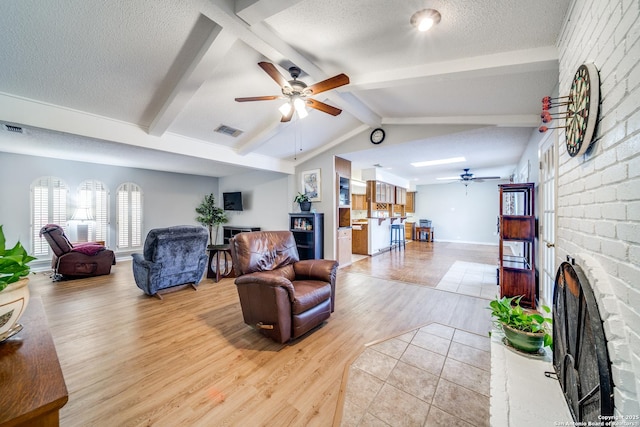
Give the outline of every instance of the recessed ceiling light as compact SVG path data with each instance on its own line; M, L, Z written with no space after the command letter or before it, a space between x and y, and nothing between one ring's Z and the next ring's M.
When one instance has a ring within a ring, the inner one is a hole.
M441 14L437 10L433 9L424 9L415 13L411 16L410 23L420 31L423 32L429 30L434 25L438 24L441 20Z
M466 161L465 157L453 157L455 158L450 158L444 159L434 160L418 162L411 163L412 166L417 167L433 166L438 165L448 164L455 163L464 162Z

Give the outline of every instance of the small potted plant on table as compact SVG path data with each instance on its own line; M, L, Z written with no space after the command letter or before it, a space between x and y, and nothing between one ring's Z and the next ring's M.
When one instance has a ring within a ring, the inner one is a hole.
M553 340L547 329L552 323L552 318L544 316L536 311L523 309L520 305L521 296L516 297L504 297L492 300L489 307L496 326L502 329L509 344L515 348L527 353L536 353L543 347L552 347ZM546 306L541 307L546 313L550 313L550 308Z
M294 199L294 202L298 203L302 212L309 212L311 208L311 202L307 194L305 194L298 192L298 193Z
M24 312L29 300L28 275L30 271L28 263L36 259L28 254L19 241L10 249L5 248L5 237L1 224L0 227L0 343L19 332L22 328L17 322Z

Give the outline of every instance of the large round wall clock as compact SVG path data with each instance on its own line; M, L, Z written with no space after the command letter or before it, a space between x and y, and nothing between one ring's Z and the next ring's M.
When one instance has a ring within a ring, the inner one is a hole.
M568 100L566 126L566 145L569 155L573 157L584 154L590 146L593 137L598 116L600 87L598 71L593 63L580 65L574 77Z
M376 144L376 145L382 143L385 137L385 133L383 129L379 128L375 128L370 135L370 139L371 143Z

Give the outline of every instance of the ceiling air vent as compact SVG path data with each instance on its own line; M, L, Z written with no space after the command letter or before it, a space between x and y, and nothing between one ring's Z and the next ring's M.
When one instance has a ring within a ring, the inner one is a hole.
M22 134L24 132L22 127L12 125L4 124L3 126L6 131L18 133Z
M237 137L244 132L242 131L225 125L221 125L215 129L215 132L221 133L229 136L236 137Z

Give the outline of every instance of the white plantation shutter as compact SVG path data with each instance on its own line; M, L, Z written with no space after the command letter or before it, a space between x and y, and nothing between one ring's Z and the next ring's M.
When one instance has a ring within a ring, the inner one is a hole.
M89 241L107 241L108 219L108 201L109 193L105 186L102 182L93 180L87 180L80 184L78 192L78 208L89 208L93 216L94 220L89 223Z
M31 254L34 256L43 256L49 254L49 246L45 239L40 237L39 233L41 228L47 224L57 224L66 229L67 215L67 201L68 187L61 179L54 177L42 177L31 183L31 195L32 217L31 226L32 230L31 235Z
M118 248L132 248L141 246L142 220L142 192L139 186L133 183L124 183L118 188L117 195L117 210L118 220L117 224L118 242Z
M118 221L117 225L118 241L118 248L125 248L129 247L129 213L129 193L125 188L119 187L117 195L117 201ZM126 187L126 184L122 185Z
M132 247L141 246L141 237L142 229L141 231L142 221L142 193L138 186L131 190L131 233L131 243Z

